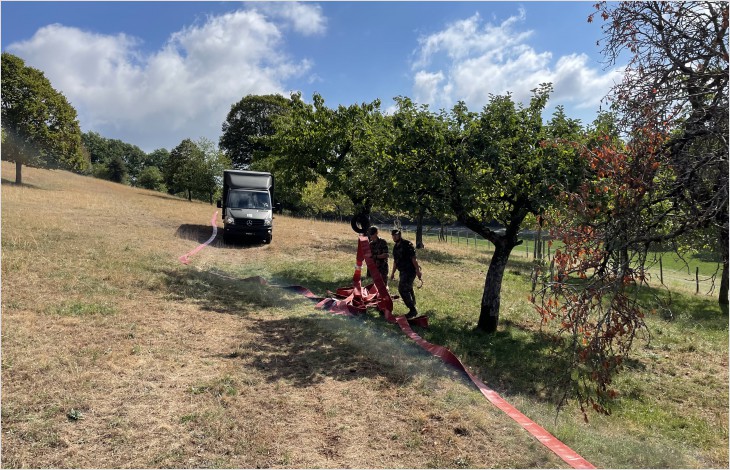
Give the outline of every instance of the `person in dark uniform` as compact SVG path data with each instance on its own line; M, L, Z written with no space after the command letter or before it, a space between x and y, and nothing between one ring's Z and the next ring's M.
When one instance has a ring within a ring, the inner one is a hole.
M402 239L400 230L396 229L391 231L394 244L393 253L394 263L390 279L394 281L396 268L399 272L399 281L398 290L401 297L409 311L405 318L412 318L417 316L416 301L413 285L416 276L420 280L422 277L422 272L416 256L416 251L412 242Z
M371 255L374 260L378 270L380 273L384 282L387 283L388 275L388 263L389 251L387 242L378 235L378 226L371 226L368 230L369 240Z

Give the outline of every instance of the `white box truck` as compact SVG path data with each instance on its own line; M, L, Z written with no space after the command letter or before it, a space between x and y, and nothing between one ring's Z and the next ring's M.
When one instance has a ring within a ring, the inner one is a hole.
M274 192L274 178L271 173L239 170L224 170L222 199L218 201L217 206L223 210L221 212L224 224L223 237L227 242L233 239L253 238L258 239L266 243L270 243L272 239Z

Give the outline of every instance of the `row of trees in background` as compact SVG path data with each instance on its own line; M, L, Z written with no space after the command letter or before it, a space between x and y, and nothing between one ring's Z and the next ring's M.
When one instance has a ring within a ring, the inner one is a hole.
M477 329L490 333L498 327L502 279L510 254L520 243L518 232L529 227L550 230L566 247L555 252L553 269L537 265L533 303L545 322L557 321L562 352L573 358L573 366L562 379L581 403L605 412L613 375L620 369L634 338L644 327L637 286L647 283L647 252L670 243L719 251L723 268L719 302L728 305L728 104L727 5L710 2L597 3L595 12L604 20L605 52L610 61L626 51L632 57L623 82L613 89L611 112L603 112L588 126L568 117L560 105L547 121L543 116L552 88L550 84L539 84L528 104L515 103L510 94L492 95L482 109L474 113L461 101L449 110L434 111L403 96L395 98L396 109L388 115L380 109L380 101L329 108L319 93L307 104L297 92L288 98L277 95L247 96L231 106L219 142L185 140L169 152L163 148L147 155L135 146L90 133L81 135L73 110L38 71L25 67L19 58L3 53L3 158L21 164L63 167L120 182L213 202L222 170L227 167L274 172L279 200L291 213L323 212L355 216L353 227L363 231L373 210L417 221L416 243L422 248L421 228L425 218L447 224L458 221L496 246L486 274ZM44 109L32 99L33 95L42 98Z

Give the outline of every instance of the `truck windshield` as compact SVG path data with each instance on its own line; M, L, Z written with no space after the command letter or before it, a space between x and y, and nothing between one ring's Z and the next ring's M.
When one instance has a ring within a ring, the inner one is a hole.
M230 191L228 199L228 207L234 209L263 209L267 210L271 207L269 194L266 192L242 191Z

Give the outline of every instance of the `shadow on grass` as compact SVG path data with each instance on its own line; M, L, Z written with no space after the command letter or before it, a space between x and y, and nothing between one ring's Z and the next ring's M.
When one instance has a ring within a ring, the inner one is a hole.
M224 273L212 271L197 271L186 269L181 270L165 270L161 272L165 275L165 288L172 299L180 301L193 301L199 305L205 310L226 314L243 315L258 311L262 308L269 308L292 303L292 294L284 290L261 284L255 280L246 280L232 277ZM302 297L302 301L312 302Z
M427 262L437 264L459 264L463 261L473 259L473 256L463 255L455 255L426 248L416 250L418 259ZM357 252L357 239L353 237L353 241L342 241L336 244L332 249L341 252L351 254L354 258ZM393 260L393 244L392 240L385 240L388 242L389 256L389 265L392 266ZM491 254L490 256L483 261L488 264L491 259Z
M328 279L321 275L310 271L305 268L298 268L295 266L278 270L273 272L271 282L283 286L299 285L307 288L315 294L324 296L328 290L334 292L338 287L352 286L353 275L344 275L331 278ZM363 279L363 284L370 283L369 279Z
M728 311L727 306L721 306L717 301L717 297L709 298L708 296L687 294L671 290L669 294L666 289L655 287L649 287L643 286L639 294L639 298L642 305L648 311L656 310L663 320L694 328L699 328L703 330L728 331Z
M332 318L286 318L273 320L259 320L252 329L256 334L255 344L241 345L246 349L254 349L251 365L266 375L268 382L276 382L282 379L286 380L296 387L307 387L332 379L339 381L349 381L364 378L379 378L401 385L408 383L411 379L366 355L352 345L356 343L353 338L330 334L323 330L322 322L334 322L342 319ZM235 351L226 357L232 358L238 357Z
M408 383L411 379L363 353L357 338L348 334L331 334L342 327L335 324L343 318L324 316L320 318L295 317L276 319L254 320L255 344L242 346L255 351L251 365L264 373L270 383L285 378L295 386L305 387L322 382L328 378L344 381L379 377L397 384ZM245 316L265 308L291 305L296 302L308 304L314 309L315 303L305 297L288 291L277 286L228 277L221 273L182 270L178 271L162 271L166 276L166 286L171 298L182 301L193 301L206 310L226 314ZM236 350L222 356L231 360L242 356ZM281 286L287 285L287 272L280 272ZM346 320L363 322L368 318L364 316ZM314 284L330 287L326 281L319 281Z
M0 178L2 186L3 185L8 185L25 188L34 189L44 189L42 188L31 184L25 183L18 184L14 181L9 180L5 178Z
M549 336L529 329L509 320L501 320L498 331L493 334L487 334L466 326L461 319L450 316L439 316L438 312L430 311L429 329L422 331L423 338L434 344L450 345L449 349L473 372L498 393L523 394L531 396L538 400L556 403L564 391L558 380L564 376L569 367L567 359L551 353L554 343Z
M179 238L194 241L198 243L204 243L210 238L213 232L213 227L210 225L186 224L181 224L174 234ZM216 240L219 238L217 235Z
M209 240L213 233L213 227L210 225L188 224L181 224L174 234L179 238L192 241L199 243L204 243ZM223 241L222 230L218 228L216 237L208 246L221 249L234 249L255 247L259 247L265 244L261 240L254 238L245 238L241 237L227 241Z

